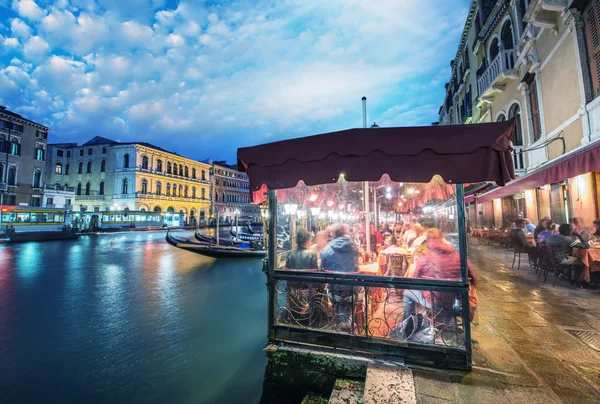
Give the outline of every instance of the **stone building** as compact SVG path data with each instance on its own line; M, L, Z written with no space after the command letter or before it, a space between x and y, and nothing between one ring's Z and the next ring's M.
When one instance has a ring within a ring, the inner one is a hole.
M29 120L1 106L0 107L0 205L18 205L41 206L43 184L45 172L46 147L49 128Z
M114 210L147 211L164 212L168 225L206 223L210 209L210 165L181 156L150 144L141 142L123 143L100 137L95 137L81 146L73 143L49 145L49 153L46 182L50 185L68 187L73 187L75 191L75 211L96 212ZM178 214L181 223L170 223L168 213Z
M572 217L581 217L588 225L600 215L597 193L600 182L598 170L582 161L600 161L595 154L600 152L600 103L599 98L600 47L598 38L600 27L600 3L587 0L474 0L471 4L455 59L451 62L452 74L446 86L446 97L440 109L440 124L492 122L515 119L516 129L512 138L514 164L518 178L508 187L494 189L473 197L470 209L471 223L503 228L517 217L526 217L534 222L547 215L559 222L565 222ZM544 184L537 177L549 179Z
M260 220L260 210L258 206L251 204L251 198L249 188L249 181L246 173L238 172L235 166L228 165L225 161L212 162L212 164L213 206L214 217L218 216L223 223L232 223L235 219L235 215L256 221Z

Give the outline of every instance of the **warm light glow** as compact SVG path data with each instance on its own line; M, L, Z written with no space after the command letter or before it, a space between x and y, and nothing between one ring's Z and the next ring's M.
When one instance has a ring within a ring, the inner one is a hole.
M391 188L389 185L386 189L386 190L388 193L391 192Z
M391 199L392 197L391 193L387 193L386 196L387 199Z
M416 194L420 194L420 189L419 191L418 189L414 191Z
M340 210L344 209L345 205L341 204L340 206L339 204L339 208Z
M532 190L526 190L525 193L525 197L528 202L531 202L533 197L532 192Z
M327 206L329 207L332 207L334 203L332 200L330 200L327 202Z
M319 216L320 214L321 208L319 207L312 207L311 209L310 207L311 213L314 216Z
M301 218L305 217L306 213L304 210L298 210L296 213L296 215L299 217L297 218Z
M309 201L313 202L317 200L318 197L317 194L311 194L309 198Z
M413 194L415 191L415 189L413 188L409 188L407 191L408 194Z
M400 202L399 201L398 206L402 206L402 204L404 203Z

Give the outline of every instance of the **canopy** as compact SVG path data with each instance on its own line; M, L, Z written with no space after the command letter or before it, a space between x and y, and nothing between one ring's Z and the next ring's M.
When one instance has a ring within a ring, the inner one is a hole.
M527 190L562 181L586 173L600 170L600 142L595 142L570 153L562 156L553 160L547 164L509 183L504 187L495 189L478 197L477 201L481 203L508 196Z
M377 181L386 173L396 182L429 182L436 173L448 183L472 183L490 181L503 185L515 177L510 144L510 138L514 129L514 120L502 122L479 124L415 127L404 127L348 130L270 143L257 146L238 149L238 169L248 173L251 191L257 191L265 185L267 189L281 189L294 187L301 180L308 185L335 183L342 174L346 181Z

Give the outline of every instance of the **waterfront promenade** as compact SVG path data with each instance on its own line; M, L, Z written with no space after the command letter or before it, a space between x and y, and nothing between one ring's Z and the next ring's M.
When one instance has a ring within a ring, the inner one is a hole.
M413 369L418 403L585 403L600 402L600 353L573 336L573 330L589 331L600 337L600 290L594 289L586 290L576 288L560 279L554 289L551 282L543 284L532 269L526 264L519 271L510 268L512 253L502 248L483 246L471 246L469 252L472 263L479 271L480 279L478 287L479 305L475 323L472 328L473 346L473 371L466 374L426 369Z

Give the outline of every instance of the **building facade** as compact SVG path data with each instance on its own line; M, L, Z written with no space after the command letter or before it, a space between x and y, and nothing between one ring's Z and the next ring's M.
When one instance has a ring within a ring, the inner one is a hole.
M0 106L0 205L16 205L41 206L43 185L45 174L45 166L47 143L49 128L29 120Z
M515 119L516 129L511 140L514 151L513 157L517 178L510 187L494 189L477 195L469 209L471 223L491 227L507 227L516 217L526 217L535 222L546 215L561 223L572 217L580 217L590 226L592 220L599 217L598 187L600 179L592 166L576 160L581 154L598 152L600 136L600 77L600 4L594 1L577 0L473 0L455 58L451 63L452 75L446 86L446 97L440 109L439 124L494 122Z
M74 211L95 212L118 210L165 212L168 225L187 224L191 225L207 223L211 204L210 170L212 165L189 159L147 143L123 143L100 137L95 137L83 145L71 144L49 144L49 153L46 182L50 188L74 189L75 197ZM169 214L175 214L180 223L169 223Z
M236 215L257 222L260 218L260 210L258 206L251 204L251 199L247 174L237 171L235 166L229 165L222 161L217 162L212 162L211 175L213 194L213 212L215 219L217 216L222 223L233 223Z

